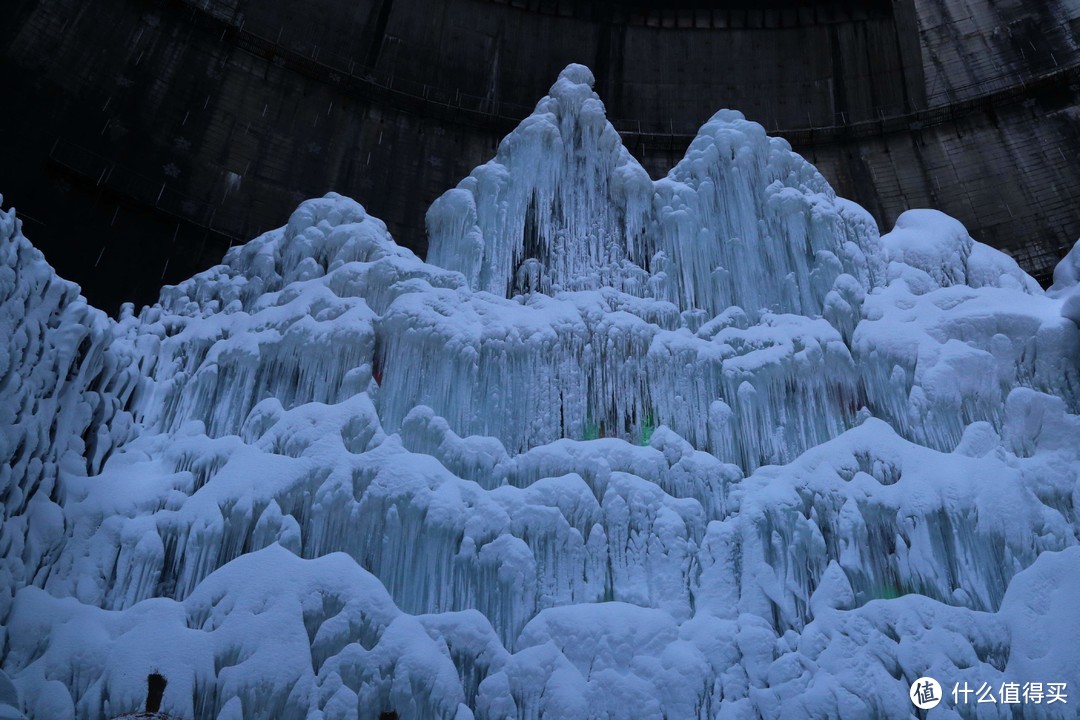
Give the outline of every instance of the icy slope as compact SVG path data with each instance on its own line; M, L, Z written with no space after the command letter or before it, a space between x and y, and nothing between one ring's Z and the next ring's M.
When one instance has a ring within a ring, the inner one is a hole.
M0 332L5 341L0 356L0 497L3 521L0 568L0 618L8 613L15 588L50 575L51 549L62 543L65 524L63 474L96 475L116 447L135 432L129 407L145 379L138 366L142 359L128 333L130 320L118 325L95 308L88 307L75 285L57 278L42 256L21 234L14 210L0 213Z
M108 718L140 708L151 671L168 677L162 710L185 718L374 718L389 709L406 718L589 718L912 717L907 687L924 674L943 683L1064 682L1080 693L1080 584L1080 332L1069 310L1076 274L1068 257L1053 292L1045 295L1010 259L972 240L956 221L929 211L908 213L884 239L861 209L838 198L810 165L735 112L718 112L669 176L654 183L622 146L582 66L570 66L494 158L431 207L431 263L395 245L381 222L337 194L301 204L285 226L231 250L220 265L162 293L159 304L115 322L87 306L24 239L12 212L0 214L0 317L12 342L0 360L0 449L4 513L0 662L27 718ZM933 716L975 717L976 705L953 707L950 699ZM1027 708L1036 717L1069 717L1070 704ZM978 717L1010 717L1008 708L982 705Z

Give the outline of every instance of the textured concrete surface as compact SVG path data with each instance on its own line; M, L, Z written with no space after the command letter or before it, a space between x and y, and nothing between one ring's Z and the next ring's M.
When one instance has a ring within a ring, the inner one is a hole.
M928 0L805 2L648 3L625 0L313 0L303 3L225 0L11 0L8 20L0 29L0 64L9 110L0 116L7 157L0 167L0 192L23 213L29 234L62 274L81 283L90 299L112 309L122 300L151 301L161 283L179 280L216 261L228 244L281 224L300 198L335 190L351 195L386 221L398 241L424 252L423 214L431 200L492 154L498 141L546 90L560 68L573 60L591 65L610 115L628 145L654 175L662 175L680 157L698 125L720 107L735 107L788 139L820 168L841 193L864 204L886 229L908 207L935 206L961 219L975 237L1013 252L1029 270L1043 277L1080 233L1080 99L1079 6L1064 0Z

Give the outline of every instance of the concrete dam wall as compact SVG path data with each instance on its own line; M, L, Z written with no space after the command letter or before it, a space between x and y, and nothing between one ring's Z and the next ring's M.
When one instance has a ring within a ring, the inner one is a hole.
M838 193L864 205L887 231L901 211L934 206L962 220L974 237L1010 252L1041 281L1080 233L1080 77L1080 8L1058 0L1004 3L975 0L675 3L559 0L319 0L302 4L245 0L103 0L91 6L71 0L15 0L0 34L0 61L9 102L0 127L10 157L0 168L0 188L60 274L78 281L94 302L114 310L122 301L151 302L159 287L219 261L225 247L282 224L299 200L332 190L353 196L386 222L395 240L425 254L424 211L436 197L493 154L497 141L525 117L565 64L580 61L594 69L598 92L624 142L655 178L679 161L698 127L721 107L733 107L787 140L822 171Z

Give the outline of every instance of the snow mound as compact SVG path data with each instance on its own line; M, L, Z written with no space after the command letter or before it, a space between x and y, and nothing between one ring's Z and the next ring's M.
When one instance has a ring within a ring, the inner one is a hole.
M55 720L114 717L139 711L151 672L168 678L161 711L184 718L432 718L587 718L911 717L908 686L925 674L943 683L1065 682L1080 689L1075 613L1080 561L1080 330L1068 313L1068 269L1046 295L1006 257L976 243L954 220L926 211L906 213L884 239L864 210L837 197L811 165L733 110L715 114L668 177L653 182L623 147L583 66L570 66L493 158L431 206L429 263L404 250L360 204L334 193L299 205L287 225L230 250L220 265L162 292L158 304L113 320L88 306L25 239L13 211L0 213L0 326L12 340L0 357L0 494L4 515L0 595L0 714ZM947 697L938 717L974 717ZM1067 706L1046 704L1039 717L1068 717Z
M881 238L889 261L911 266L900 271L911 273L910 268L923 271L930 277L936 287L965 283L971 287L1005 287L1036 294L1042 294L1037 282L1023 271L1013 259L1004 253L972 239L963 225L957 220L939 211L930 209L907 210L899 216L892 231Z
M1080 243L1077 243L1055 268L1053 277L1054 283L1048 291L1049 295L1063 299L1062 315L1080 326Z
M1053 275L1054 283L1050 289L1048 294L1058 294L1069 291L1080 284L1080 243L1077 243L1055 267Z

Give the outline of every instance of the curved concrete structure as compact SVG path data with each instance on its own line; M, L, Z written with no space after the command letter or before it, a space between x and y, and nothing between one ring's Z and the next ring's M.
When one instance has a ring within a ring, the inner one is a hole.
M658 3L629 0L313 0L304 4L250 0L102 0L90 7L75 0L15 0L0 33L0 62L10 109L0 116L8 154L0 169L0 192L25 215L27 230L62 275L77 280L97 304L113 308L122 300L151 301L161 285L219 260L223 247L281 224L299 199L333 190L351 195L387 222L397 241L424 252L423 213L432 200L484 160L570 61L588 64L623 140L655 177L677 162L697 127L720 107L734 107L791 141L845 195L868 207L885 230L908 207L936 207L961 219L976 238L1008 250L1042 280L1080 233L1080 83L1080 8L1061 0L997 3L987 0L803 1L784 0Z

